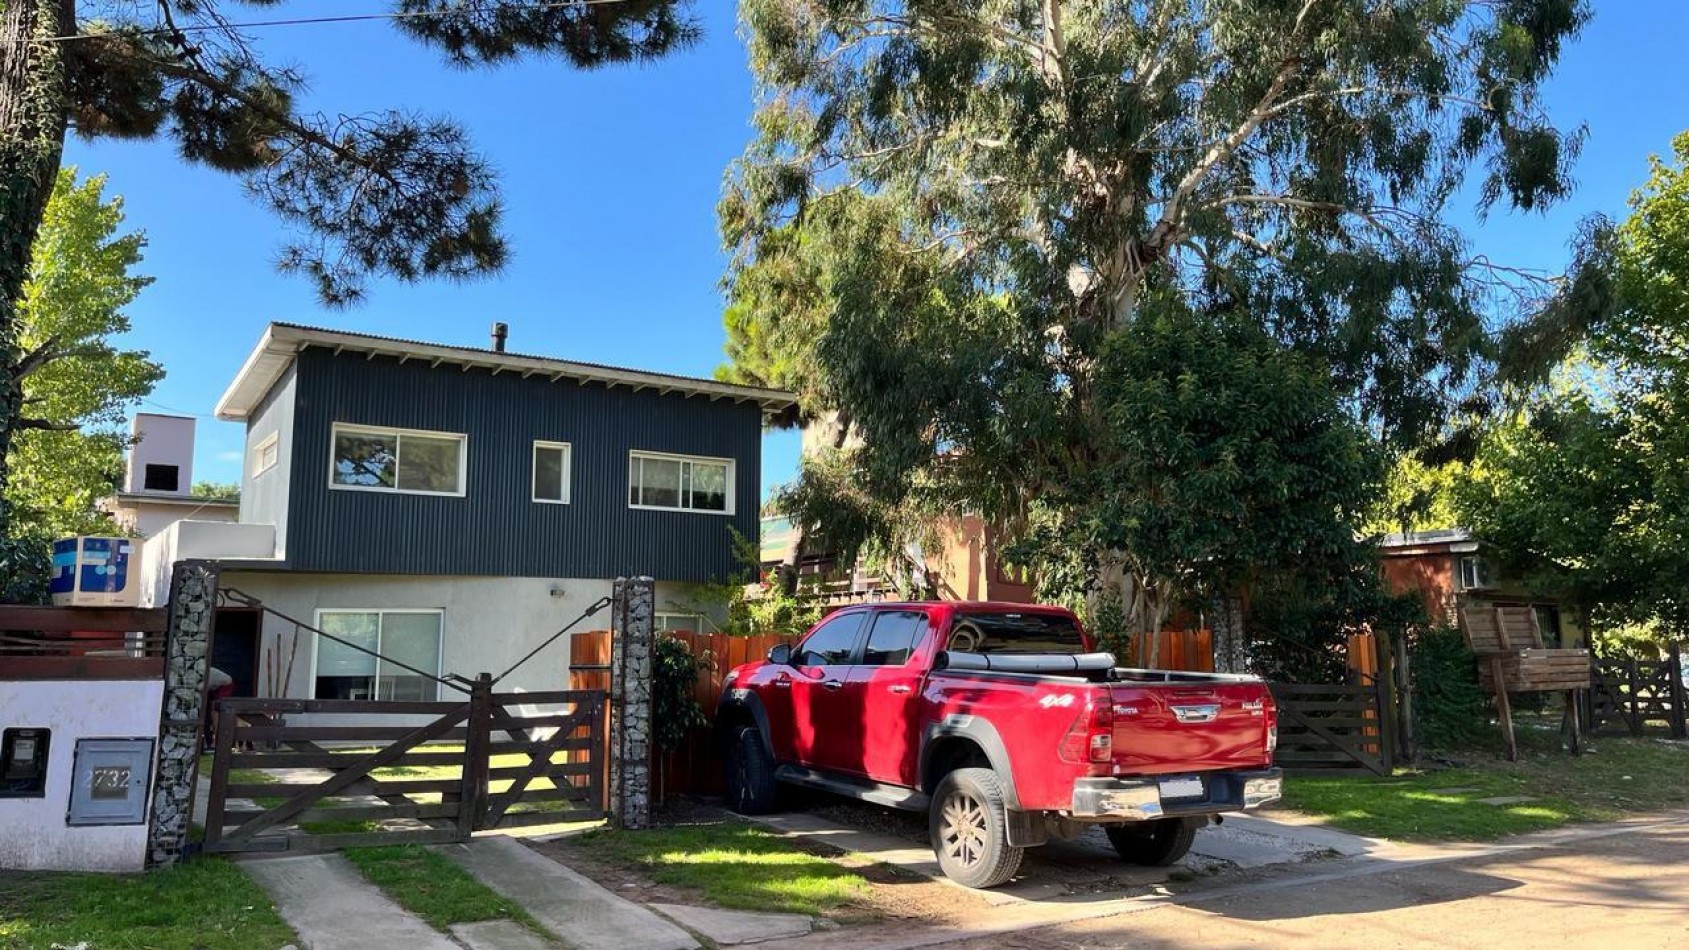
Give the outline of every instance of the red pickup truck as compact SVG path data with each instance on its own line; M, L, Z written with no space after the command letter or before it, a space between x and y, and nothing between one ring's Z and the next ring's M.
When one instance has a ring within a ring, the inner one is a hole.
M1188 850L1197 829L1222 812L1256 807L1280 797L1282 774L1272 766L1277 726L1274 701L1262 680L1247 676L1119 669L1067 609L1014 604L948 603L871 604L835 612L808 632L796 647L776 646L766 660L743 665L728 673L716 725L726 753L728 804L742 814L772 811L779 782L804 785L898 808L927 811L937 859L948 877L971 887L993 887L1013 877L1025 849L1101 824L1122 859L1151 866L1173 863Z

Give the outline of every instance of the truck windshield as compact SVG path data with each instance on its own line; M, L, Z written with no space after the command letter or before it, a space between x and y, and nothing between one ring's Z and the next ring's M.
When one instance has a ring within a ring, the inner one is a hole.
M948 650L986 654L1077 654L1085 652L1085 645L1078 626L1072 618L1060 615L1005 613L963 613L956 616L947 646Z

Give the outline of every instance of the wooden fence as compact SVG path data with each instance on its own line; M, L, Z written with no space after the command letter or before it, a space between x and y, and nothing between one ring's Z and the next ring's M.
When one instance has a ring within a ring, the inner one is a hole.
M161 608L59 607L0 605L0 679L153 679L162 677L167 613Z
M1689 738L1689 684L1685 683L1685 665L1681 645L1673 643L1665 659L1641 660L1633 658L1595 658L1592 688L1589 692L1587 714L1591 729L1611 731L1616 727L1634 736L1641 736L1662 725L1673 739Z
M724 633L663 632L682 641L699 661L699 673L692 693L707 719L713 720L721 694L725 675L737 666L764 657L774 645L796 643L798 636L775 634L733 637ZM660 798L676 793L715 794L722 792L721 766L708 729L701 730L678 750L659 754L655 762L655 791ZM571 635L570 689L610 689L611 637L610 631L591 631Z

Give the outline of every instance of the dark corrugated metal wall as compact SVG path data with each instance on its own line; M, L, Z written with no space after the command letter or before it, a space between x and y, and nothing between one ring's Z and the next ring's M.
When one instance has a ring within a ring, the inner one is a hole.
M756 404L618 388L520 374L407 361L311 348L299 354L287 559L295 570L549 577L608 577L644 573L663 580L725 579L741 568L733 559L729 526L753 540L757 534L760 475L761 412ZM461 498L329 489L330 433L332 422L453 432L468 435L467 496ZM735 515L635 510L628 508L628 452L635 449L736 459ZM531 501L532 444L536 439L572 444L570 505L541 504Z

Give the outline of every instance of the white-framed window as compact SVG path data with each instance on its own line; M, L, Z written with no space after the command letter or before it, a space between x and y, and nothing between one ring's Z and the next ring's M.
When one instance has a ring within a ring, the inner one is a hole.
M570 478L572 458L571 444L564 442L534 441L532 473L533 478L532 501L543 503L568 504L570 500Z
M1458 561L1461 587L1464 590L1478 590L1491 589L1496 587L1491 566L1482 558L1475 556L1460 557Z
M279 433L271 433L253 448L251 458L251 474L255 477L275 467L279 459Z
M335 423L332 428L330 478L330 487L337 489L461 496L465 494L467 453L465 435L443 432L372 427Z
M443 611L436 609L317 609L314 624L321 631L380 655L376 657L324 636L315 636L313 697L319 699L433 701L438 698L438 684L412 669L439 676L443 636Z
M633 508L692 511L730 515L734 513L735 463L730 459L688 456L639 451L630 453L629 506Z
M667 612L656 612L654 616L654 627L657 632L676 632L699 633L703 632L703 619L699 614Z

